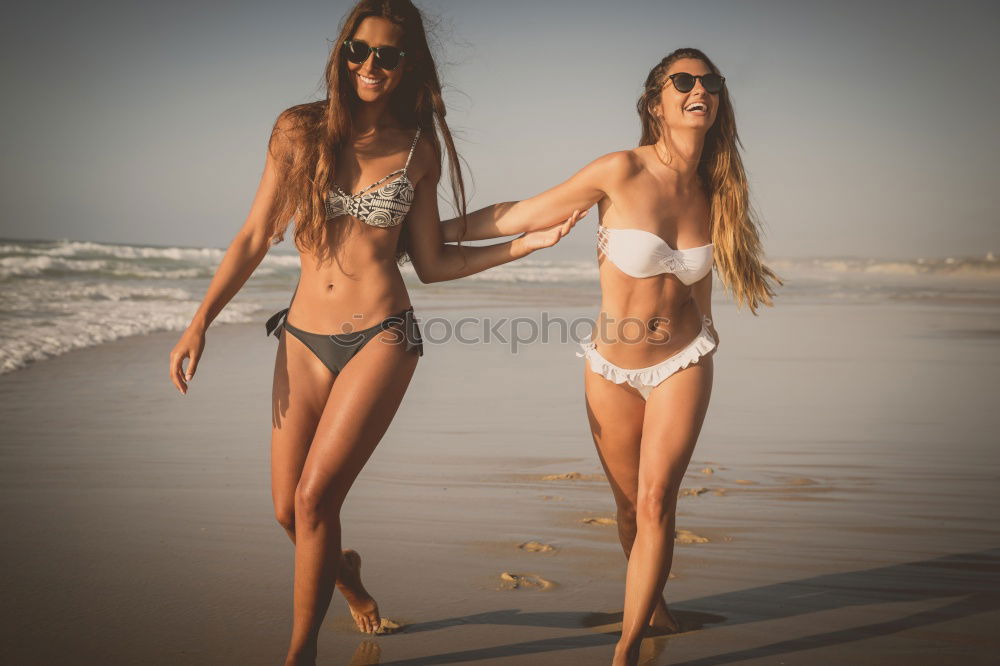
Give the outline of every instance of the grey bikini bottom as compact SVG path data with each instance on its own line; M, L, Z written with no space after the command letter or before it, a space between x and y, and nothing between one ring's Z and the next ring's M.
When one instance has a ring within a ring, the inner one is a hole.
M392 330L393 334L382 339L386 344L404 344L406 352L414 348L419 355L423 356L423 343L412 307L395 314L387 317L377 324L361 330L342 334L322 334L307 332L292 325L287 321L288 307L270 316L265 326L268 335L274 334L279 338L282 327L308 347L334 374L340 373L350 360L370 341L382 331Z

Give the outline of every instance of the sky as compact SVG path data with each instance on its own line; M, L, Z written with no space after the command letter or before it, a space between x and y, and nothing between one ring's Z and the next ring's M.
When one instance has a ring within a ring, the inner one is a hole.
M416 0L428 17L452 127L471 182L470 209L533 195L562 181L603 153L635 147L640 132L634 104L648 70L675 47L696 46L707 53L726 75L745 152L752 198L762 220L764 244L768 257L849 256L889 258L961 256L1000 252L999 115L1000 4L993 2L802 2L768 1ZM0 33L0 83L3 87L0 237L30 239L65 239L134 244L226 247L243 224L259 180L271 126L283 108L322 97L321 79L328 52L350 2L132 2L48 3L43 0L8 9ZM555 259L592 258L596 209L548 256Z

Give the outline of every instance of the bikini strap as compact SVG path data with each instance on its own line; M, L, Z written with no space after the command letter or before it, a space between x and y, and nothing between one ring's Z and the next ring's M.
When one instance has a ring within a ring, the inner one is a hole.
M599 253L604 254L606 257L609 243L608 234L608 230L602 225L598 223L597 236L597 244Z
M412 143L407 160L403 168L404 173L405 173L412 159L421 132L420 128L418 128Z

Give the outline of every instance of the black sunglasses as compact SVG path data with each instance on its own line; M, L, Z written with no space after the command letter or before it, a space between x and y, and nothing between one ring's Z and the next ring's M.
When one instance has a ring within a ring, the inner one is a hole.
M717 73L710 73L703 75L693 75L689 73L680 72L669 75L674 87L678 92L685 93L689 92L694 88L696 80L701 80L702 85L706 91L711 94L716 94L720 92L723 86L725 78Z
M386 46L372 47L362 40L346 40L344 44L346 57L350 62L357 64L363 64L374 51L375 56L374 63L377 67L387 71L394 70L400 63L401 58L405 56L405 52L396 47Z

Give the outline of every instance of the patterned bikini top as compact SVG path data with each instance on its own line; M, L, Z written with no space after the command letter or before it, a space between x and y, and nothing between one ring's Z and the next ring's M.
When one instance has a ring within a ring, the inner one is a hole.
M328 220L344 215L350 215L372 226L385 228L399 225L405 218L412 204L414 197L414 187L407 174L407 168L413 156L421 130L418 128L405 164L403 168L392 172L354 195L348 194L335 184L325 200L326 218ZM383 185L388 180L398 175L399 177Z
M609 228L598 225L598 247L600 252L623 272L631 277L642 278L668 273L676 275L683 284L689 286L700 280L712 271L713 263L713 244L678 250L674 249L656 234L644 230L631 228Z

